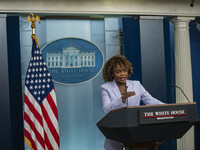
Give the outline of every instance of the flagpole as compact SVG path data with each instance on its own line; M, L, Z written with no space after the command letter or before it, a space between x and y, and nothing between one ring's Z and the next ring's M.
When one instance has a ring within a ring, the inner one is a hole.
M24 131L25 141L32 150L44 150L48 149L59 150L60 146L59 129L58 118L57 103L55 90L51 75L48 69L44 59L40 51L39 46L35 32L35 21L40 22L40 17L31 13L27 18L27 22L31 21L32 35L31 34L32 42L32 54L25 78L24 107Z
M31 20L31 23L32 33L31 38L33 38L36 42L36 43L39 47L39 44L36 36L35 35L35 29L36 27L35 22L36 20L39 24L40 22L40 17L37 15L32 14L34 13L30 13L27 17L27 21L28 25Z

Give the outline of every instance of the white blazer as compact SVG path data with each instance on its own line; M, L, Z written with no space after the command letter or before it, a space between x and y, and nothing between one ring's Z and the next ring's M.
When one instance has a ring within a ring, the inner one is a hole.
M112 82L110 82L106 83L101 86L102 98L103 109L106 114L110 112L112 110L119 108L126 107L128 103L128 106L135 106L140 105L141 99L146 105L163 104L165 104L164 103L151 96L144 88L139 81L135 81L129 80L126 81L127 91L127 92L131 92L135 91L136 95L133 96L128 98L125 104L122 102L121 95L120 91L115 81L114 79ZM107 150L121 150L121 148L122 144L118 142L108 139L105 140L104 148Z
M128 106L135 106L140 105L140 101L142 100L146 105L163 104L165 104L164 103L151 96L144 88L139 81L135 81L129 80L126 81L127 91L127 92L131 92L135 91L136 95L133 96L128 98L128 99L126 102L126 104L123 103L121 98L121 94L115 80L114 80L111 82L106 83L101 86L102 95L102 99L103 109L105 113L109 113L112 110L119 108L125 107L127 106L127 102L128 100Z

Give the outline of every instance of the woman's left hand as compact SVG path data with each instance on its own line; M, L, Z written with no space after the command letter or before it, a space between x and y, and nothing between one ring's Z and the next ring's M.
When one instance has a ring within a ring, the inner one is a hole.
M123 95L122 98L122 102L125 103L127 98L132 96L136 95L135 91L131 92L127 92L127 95Z

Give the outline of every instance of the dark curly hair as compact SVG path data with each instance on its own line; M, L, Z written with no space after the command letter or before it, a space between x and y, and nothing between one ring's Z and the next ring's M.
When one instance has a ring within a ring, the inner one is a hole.
M130 78L133 72L133 68L132 65L129 60L127 60L125 56L121 55L117 55L115 56L114 56L107 61L104 66L103 71L102 78L103 76L104 81L109 81L107 82L113 81L114 77L113 75L113 71L114 67L118 64L121 66L124 65L128 72L128 78Z

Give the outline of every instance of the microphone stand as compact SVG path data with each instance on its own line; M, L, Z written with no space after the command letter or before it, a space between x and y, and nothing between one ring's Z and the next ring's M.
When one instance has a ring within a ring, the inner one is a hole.
M181 91L189 103L190 103L190 100L189 99L184 92L180 87L173 84L170 86L172 86L181 90Z

